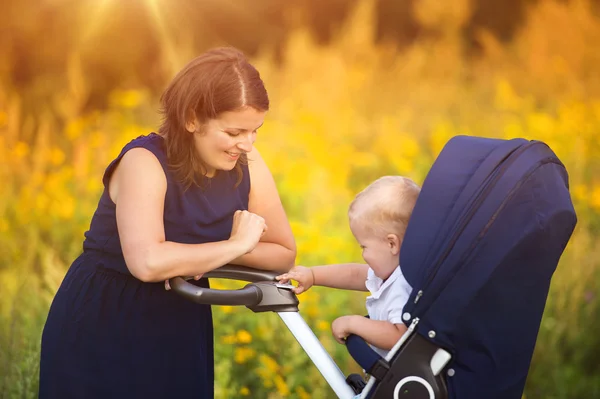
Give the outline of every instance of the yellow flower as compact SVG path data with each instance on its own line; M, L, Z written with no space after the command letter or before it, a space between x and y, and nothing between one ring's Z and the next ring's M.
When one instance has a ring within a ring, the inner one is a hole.
M574 200L576 201L583 202L588 198L588 188L586 185L582 184L575 184L571 190L572 195Z
M216 289L223 290L221 289L226 289L226 288L222 281L216 280L212 280L212 278L210 282L211 284L211 288Z
M590 199L590 205L596 209L596 210L600 210L600 185L596 185L591 192Z
M452 138L455 134L453 127L446 123L438 123L430 135L429 140L429 148L433 156L437 157L450 138Z
M250 343L252 341L252 337L248 331L244 330L239 330L237 333L237 340L239 343L246 344Z
M317 329L322 331L326 331L329 330L329 323L328 323L325 321L321 320L317 322Z
M513 88L509 82L505 80L500 80L497 84L496 89L495 104L497 108L504 110L517 110L521 107L522 101Z
M245 347L238 347L235 351L234 358L235 362L239 364L243 364L254 357L255 356L255 352L253 349Z
M85 127L85 122L81 119L75 119L77 120L70 121L66 127L65 132L69 140L74 140L81 136L81 134L83 131Z
M305 389L301 386L300 386L296 388L296 393L300 399L310 399L311 397Z
M225 305L223 306L220 307L220 308L223 313L228 314L233 312L233 306Z
M35 198L35 209L38 213L40 215L45 215L47 211L50 203L50 199L48 195L44 193L39 193Z
M13 150L13 154L17 159L21 159L25 157L29 152L29 147L26 142L18 141Z
M90 193L95 195L101 191L103 187L102 183L100 179L91 179L86 182L86 191Z
M89 135L90 139L89 144L90 148L102 148L105 141L105 134L99 131L94 132ZM136 136L135 134L130 137L132 137Z
M60 218L65 220L69 220L73 217L75 210L75 201L73 197L67 194L64 194L61 199L60 202L56 201L55 204L57 213Z
M279 391L279 394L285 397L289 396L290 393L288 385L286 383L280 375L276 375L275 378L275 382L274 380L278 393Z
M0 218L0 233L3 233L8 231L9 229L9 224L7 220L3 218Z
M55 166L61 165L64 161L65 159L65 155L63 151L59 148L58 147L54 147L50 152L49 159L51 164Z
M267 355L263 354L260 358L261 364L262 362L271 373L275 373L279 370L279 366L275 360L271 357Z
M245 396L249 396L250 392L250 390L245 386L241 388L239 392L241 394L239 395Z
M228 345L235 344L236 342L236 336L234 335L227 335L221 338L221 342Z
M511 139L515 138L522 137L524 136L524 132L523 128L521 124L515 121L511 121L504 126L504 137L507 139Z
M117 106L128 109L136 108L141 104L142 100L142 96L140 92L135 90L128 90L124 91L118 91L113 94L112 102Z

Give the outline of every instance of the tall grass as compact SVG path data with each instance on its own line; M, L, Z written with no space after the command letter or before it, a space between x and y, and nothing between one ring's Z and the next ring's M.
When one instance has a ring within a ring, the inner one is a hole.
M455 134L469 134L503 138L522 137L546 141L564 162L570 174L571 190L580 221L553 280L525 393L527 399L559 399L600 398L600 339L596 333L600 328L600 256L598 245L600 226L600 106L599 53L587 43L600 43L600 21L586 1L559 2L544 0L531 10L528 21L512 43L504 46L482 31L483 56L476 59L466 58L460 28L471 11L466 0L442 7L435 1L421 1L415 13L433 33L401 53L374 41L373 2L363 0L329 46L319 45L301 28L290 37L279 65L267 50L254 59L269 89L272 107L256 142L274 174L298 244L299 263L309 265L330 262L360 261L360 252L348 229L345 210L356 192L382 174L404 174L421 183L442 145ZM80 253L83 236L102 189L100 175L125 142L152 130L158 124L157 99L143 87L113 93L107 110L84 112L90 78L74 53L68 63L70 84L50 102L39 105L33 114L16 91L0 87L0 323L0 398L36 397L40 338L48 306L70 262ZM308 358L274 314L256 315L244 308L220 307L215 308L217 397L224 398L243 396L262 398L318 398L334 396ZM353 312L364 313L364 295L316 288L301 296L301 312L345 373L359 370L342 347L331 338L329 323L339 315Z

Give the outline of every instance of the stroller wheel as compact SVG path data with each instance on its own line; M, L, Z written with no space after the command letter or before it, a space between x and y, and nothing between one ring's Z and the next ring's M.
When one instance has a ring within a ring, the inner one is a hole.
M394 399L435 399L435 395L432 386L424 379L417 376L408 376L399 381L395 387L394 392Z

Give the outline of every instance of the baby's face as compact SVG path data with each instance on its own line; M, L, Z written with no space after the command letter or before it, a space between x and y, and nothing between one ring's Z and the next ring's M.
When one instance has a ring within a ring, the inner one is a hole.
M350 224L351 231L358 242L362 250L362 256L365 261L373 270L378 277L384 280L390 276L399 264L398 248L399 243L392 243L393 239L390 239L390 234L383 233L379 234L373 232L372 229L368 229L356 222L351 221Z

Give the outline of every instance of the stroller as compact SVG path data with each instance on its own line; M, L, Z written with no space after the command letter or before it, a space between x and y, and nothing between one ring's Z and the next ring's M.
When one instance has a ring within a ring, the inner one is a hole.
M298 301L289 284L275 282L276 273L228 265L210 272L209 277L234 279L251 282L240 290L216 290L200 288L179 277L169 281L175 291L199 303L218 305L244 305L256 312L273 311L278 313L339 398L468 399L521 399L553 273L576 225L576 217L569 193L567 170L549 147L541 142L522 139L503 140L457 135L445 145L426 178L409 224L401 250L400 265L413 291L403 310L403 320L409 328L384 359L375 353L366 342L356 336L349 336L345 344L351 355L370 376L366 384L359 375L344 376L298 312Z

